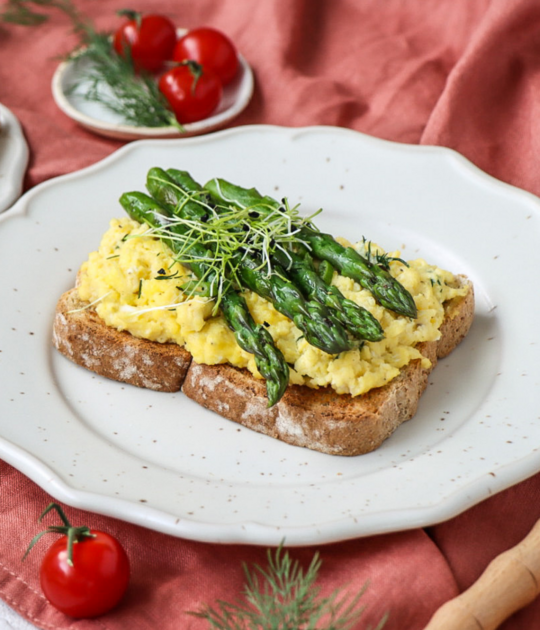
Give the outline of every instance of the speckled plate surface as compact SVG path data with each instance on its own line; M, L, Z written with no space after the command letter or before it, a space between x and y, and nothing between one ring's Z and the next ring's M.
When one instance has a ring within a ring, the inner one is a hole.
M535 197L494 180L450 150L388 143L347 130L323 127L300 129L252 126L181 141L144 141L132 143L91 168L44 183L23 196L0 221L0 269L12 269L24 241L25 265L0 277L2 295L0 363L0 455L61 501L178 536L205 541L306 545L430 525L448 518L540 470L540 421L535 396L539 383L538 326L532 326L531 314L540 308L535 268L523 264L523 253L535 252L540 238L540 203ZM377 452L354 458L333 457L280 443L216 416L178 394L155 393L104 380L70 363L51 348L51 328L56 299L74 283L78 267L99 242L112 217L124 215L116 199L127 189L142 189L147 169L156 165L189 169L199 181L218 175L301 204L307 214L323 206L319 227L355 239L365 236L391 250L401 248L404 258L421 257L453 271L469 275L477 288L476 320L468 337L453 355L438 364L415 419L403 425Z
M24 176L27 166L29 153L27 144L19 122L14 114L4 105L0 104L0 213L12 205L21 194Z

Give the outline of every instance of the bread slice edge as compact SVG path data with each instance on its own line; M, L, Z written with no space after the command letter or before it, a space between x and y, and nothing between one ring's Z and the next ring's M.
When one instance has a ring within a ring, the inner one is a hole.
M418 348L423 355L431 360L431 368L423 368L421 360L412 360L398 376L384 386L372 390L361 396L340 395L330 388L313 389L303 386L290 385L281 400L275 406L268 408L264 381L252 377L250 373L227 364L205 365L192 361L182 388L184 394L204 407L243 426L287 443L332 455L353 456L364 454L376 449L403 423L415 415L419 402L428 382L428 377L438 360L448 355L468 334L474 315L474 292L472 284L465 276L457 276L458 282L470 286L466 296L449 301L445 306L445 318L440 330L442 335L438 341L421 343Z
M79 299L77 289L73 288L62 295L57 304L53 325L53 345L66 357L73 362L101 376L139 387L164 392L172 392L179 391L185 378L192 358L189 352L176 343L158 343L138 338L125 331L120 331L106 325L93 309Z

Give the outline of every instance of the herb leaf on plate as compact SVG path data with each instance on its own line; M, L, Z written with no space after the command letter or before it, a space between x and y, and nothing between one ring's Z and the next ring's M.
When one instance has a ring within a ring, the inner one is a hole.
M128 124L141 127L155 127L174 126L183 129L168 106L154 79L145 73L135 74L131 59L121 57L113 51L109 35L105 33L98 33L91 31L87 36L88 41L86 46L70 55L70 60L77 65L78 80L70 86L69 93L78 95L88 101L100 103L108 109L121 117Z
M182 131L183 127L178 122L152 76L144 73L136 73L131 59L119 56L113 49L110 34L97 32L89 20L82 16L70 0L9 0L0 14L0 22L29 26L37 26L49 20L47 14L40 12L45 8L52 8L60 10L70 18L74 32L79 36L80 44L67 58L77 65L78 79L70 88L69 92L89 101L98 102L109 110L122 117L126 124L141 127L175 127Z

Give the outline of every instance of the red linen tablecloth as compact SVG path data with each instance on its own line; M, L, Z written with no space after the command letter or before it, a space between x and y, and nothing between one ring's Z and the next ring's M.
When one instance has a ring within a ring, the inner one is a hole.
M502 180L540 194L537 157L540 136L540 32L540 3L536 0L281 0L144 0L138 0L131 8L166 12L181 26L214 25L229 34L255 70L256 88L252 104L233 124L338 125L393 141L442 145L456 149L484 170ZM130 555L133 571L132 583L124 601L116 610L94 621L74 621L57 612L41 595L37 572L43 548L37 547L23 565L19 559L36 530L36 520L51 498L12 467L0 461L0 597L38 627L89 630L206 628L206 622L184 614L218 598L233 601L239 594L243 580L241 561L265 563L265 548L205 544L177 539L119 521L65 507L71 521L111 532L121 540ZM521 540L540 516L540 476L536 476L490 499L447 522L434 527L323 546L290 550L293 557L308 564L317 549L324 560L319 580L325 594L346 582L353 591L369 580L370 586L364 598L366 612L359 629L375 623L386 610L390 615L386 630L421 630L438 607L474 582L492 558ZM63 14L51 12L52 20L39 28L1 27L0 34L0 101L14 112L22 124L32 154L24 188L95 163L123 145L89 133L64 116L53 103L49 85L59 57L76 43ZM80 0L76 3L100 28L110 30L118 22L113 12L126 6L124 1ZM503 630L527 630L540 627L540 604L535 602L502 625Z

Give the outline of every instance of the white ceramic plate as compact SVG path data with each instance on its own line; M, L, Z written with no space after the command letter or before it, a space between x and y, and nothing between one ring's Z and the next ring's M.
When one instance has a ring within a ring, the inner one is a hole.
M146 127L137 127L126 124L122 118L98 103L90 102L79 96L85 92L85 82L81 81L75 93L69 90L70 86L80 78L79 66L71 61L61 63L52 78L52 91L55 102L65 114L86 128L100 135L117 139L128 140L155 138L170 138L189 137L208 133L222 128L228 124L246 108L252 96L254 85L253 72L243 56L239 55L240 66L237 77L225 87L221 102L214 114L204 120L184 125L184 133L173 127L154 128ZM179 30L179 36L186 31Z
M0 212L9 208L20 195L22 190L24 176L28 160L28 148L20 124L14 114L0 103Z
M536 392L540 382L539 331L532 314L540 310L536 267L540 237L540 203L535 197L494 180L448 149L394 144L337 128L289 129L254 125L182 141L143 141L130 144L91 168L47 182L26 193L0 223L0 261L2 294L0 373L0 455L61 501L181 537L206 541L306 545L430 525L448 518L540 470L540 422ZM51 348L51 327L56 299L73 285L78 267L98 244L110 218L124 215L116 199L126 190L143 189L147 169L153 166L186 168L201 182L218 175L302 205L306 214L323 207L317 223L323 229L355 239L364 236L411 259L420 256L450 270L469 275L476 285L477 315L469 336L434 372L415 419L403 425L377 452L354 458L335 457L293 447L241 427L207 411L179 394L155 393L108 381L70 363Z

